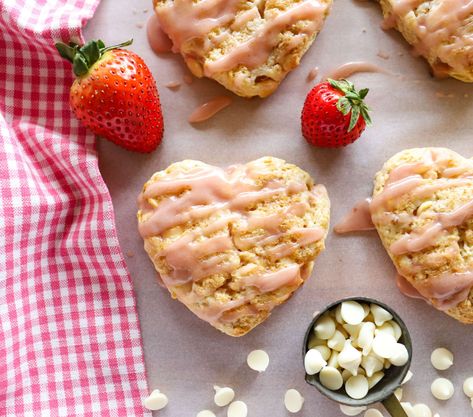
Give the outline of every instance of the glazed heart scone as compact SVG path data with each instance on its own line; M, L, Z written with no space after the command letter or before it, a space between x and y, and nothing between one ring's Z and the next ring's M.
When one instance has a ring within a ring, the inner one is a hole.
M301 58L313 42L329 12L332 0L154 0L155 10L161 27L173 42L173 51L181 54L193 74L198 77L205 76L214 79L233 92L244 97L260 96L265 97L274 92L280 83L289 72L298 66Z
M370 204L371 217L384 245L399 272L398 284L401 290L408 295L425 298L435 307L464 323L473 323L473 161L465 158L450 150L442 148L422 148L402 151L386 162L382 170L376 175L373 198Z
M329 224L330 203L325 188L321 185L315 185L309 175L299 168L280 159L265 157L249 163L222 169L197 161L187 160L173 164L165 170L155 173L145 185L139 199L138 221L145 248L160 275L162 282L172 295L187 306L193 313L228 335L241 337L268 317L274 307L286 301L299 286L310 276L315 258L322 251Z
M416 53L425 57L433 69L434 75L442 77L450 76L466 82L473 82L473 2L466 0L380 0L385 18L385 28L394 27L400 31L408 42L413 45Z

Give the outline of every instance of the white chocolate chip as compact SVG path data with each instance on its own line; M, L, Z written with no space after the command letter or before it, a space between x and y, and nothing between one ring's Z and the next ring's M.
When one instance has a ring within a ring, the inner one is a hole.
M399 400L397 401L402 401L403 393L403 389L401 388L397 388L394 392L395 397Z
M156 389L151 392L151 393L144 401L143 403L144 407L148 409L148 410L155 411L163 409L168 403L168 399L166 395L162 393L157 389Z
M346 392L351 398L356 399L360 399L364 398L367 394L369 390L369 385L368 380L365 376L361 375L356 375L358 376L353 376L349 378L345 384L345 388Z
M392 320L388 322L392 327L394 331L394 336L397 342L402 336L402 330L398 323L393 320Z
M341 305L338 305L336 309L335 310L335 319L338 323L343 325L344 323L344 321L341 315Z
M379 410L375 409L370 409L365 412L364 417L383 417L383 415Z
M368 381L369 389L373 388L376 384L380 382L384 376L384 372L380 372L377 372L370 377L368 377Z
M342 351L345 344L345 340L346 340L345 336L338 330L336 330L332 337L328 340L327 345L330 348L339 352Z
M352 376L353 376L351 372L346 369L345 368L342 372L342 377L344 382L345 382Z
M353 325L357 325L361 323L365 317L365 311L362 305L355 301L346 301L341 303L341 316L344 321L349 324Z
M394 329L389 322L386 322L376 328L375 332L375 336L376 335L383 332L391 335L394 337L395 337L395 333Z
M403 385L411 380L414 374L409 370L408 371L405 377L401 383L401 385Z
M343 368L348 370L355 376L357 375L359 366L360 366L362 360L362 356L361 352L356 349L352 346L352 342L350 340L346 340L343 350L340 353L338 357L338 364Z
M375 328L375 324L371 322L364 322L361 327L358 337L357 343L359 347L363 348L363 355L367 355L371 350L372 344L374 337Z
M314 311L313 315L313 319L314 318L320 314L320 311L316 310L318 311Z
M382 358L386 359L392 357L396 352L396 345L397 343L394 336L383 332L376 335L374 339L372 344L372 348L375 354Z
M310 349L314 348L317 346L326 346L327 340L320 339L318 338L314 335L312 335L309 340L308 347Z
M384 323L393 319L393 317L387 310L380 306L376 304L371 304L370 306L371 312L374 318L376 326L382 326Z
M214 401L217 406L222 407L226 406L232 402L235 396L235 393L233 389L229 387L225 387L221 388L216 386L214 386L215 391Z
M403 366L408 362L409 358L409 354L406 347L402 344L398 343L395 346L395 352L393 356L389 358L389 361L395 366Z
M445 378L437 378L432 382L431 389L432 395L436 398L440 400L448 400L453 396L454 392L454 387L451 381Z
M364 406L358 407L354 407L341 404L340 405L340 411L345 415L350 416L354 416L358 415L365 410L366 410L366 407Z
M338 360L339 352L338 352L334 350L332 352L327 365L330 367L338 368L339 367Z
M408 416L409 417L416 417L412 404L409 402L401 402L401 405L404 410Z
M319 351L322 357L325 361L328 361L331 355L331 349L326 346L316 346L314 349Z
M251 352L250 352L247 358L247 363L250 368L258 372L264 372L267 368L269 364L269 357L267 353L263 350L255 350Z
M438 370L446 370L450 368L453 364L453 356L452 352L445 348L437 348L432 352L431 357L431 362L433 367Z
M339 389L343 386L343 379L341 374L336 368L331 366L327 366L321 370L319 377L321 384L328 389L335 391Z
M373 376L373 374L384 369L384 361L377 356L373 354L368 354L370 355L364 356L362 358L361 365L366 372L366 375L369 377Z
M292 413L296 413L300 411L302 408L304 402L304 398L302 396L296 389L290 389L286 391L284 399L284 403L287 410Z
M336 325L334 320L330 316L326 315L318 320L315 324L314 329L315 336L319 339L326 340L330 339L334 334L336 329Z
M466 379L463 384L463 391L466 396L470 398L473 398L473 377L470 377Z
M343 325L343 329L347 332L352 339L355 340L357 339L362 326L362 323L357 325L345 324Z
M230 404L227 410L227 417L246 417L248 413L248 409L246 404L242 401L235 401Z
M367 304L363 303L362 306L364 310L364 318L366 318L370 313L370 308Z
M417 404L413 406L414 417L432 417L432 413L430 409L427 405L423 404Z
M315 349L310 349L306 354L304 360L305 370L308 375L314 375L320 372L323 367L327 365L327 363L324 359L319 351Z
M212 411L208 410L202 410L195 416L198 417L216 417L216 416Z

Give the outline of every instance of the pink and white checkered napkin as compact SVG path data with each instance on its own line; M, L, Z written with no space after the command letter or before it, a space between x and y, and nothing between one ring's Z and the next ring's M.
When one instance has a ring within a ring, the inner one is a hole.
M68 92L72 79L71 66L59 57L53 46L55 40L80 39L80 29L93 13L99 0L0 0L0 417L41 416L149 416L142 408L141 399L147 390L139 327L131 283L115 232L111 199L99 172L93 136L80 127L69 110Z

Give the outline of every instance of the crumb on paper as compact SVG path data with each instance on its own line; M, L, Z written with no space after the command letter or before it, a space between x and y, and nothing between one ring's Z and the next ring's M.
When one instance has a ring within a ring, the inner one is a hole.
M191 75L187 74L186 73L183 77L184 82L189 85L193 83L193 77Z
M382 51L378 51L377 56L381 58L386 60L390 58L389 54L386 54L388 53Z
M130 251L129 251L126 253L127 257L132 258L134 257L134 252Z

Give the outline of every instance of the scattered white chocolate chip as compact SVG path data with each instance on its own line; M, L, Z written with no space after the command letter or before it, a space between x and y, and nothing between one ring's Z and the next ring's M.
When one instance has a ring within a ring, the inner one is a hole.
M375 354L382 358L386 359L392 357L396 352L396 345L397 343L393 335L382 332L376 335L374 339L372 344L372 348Z
M296 389L290 389L286 391L284 399L284 403L287 410L292 413L296 413L300 411L302 408L304 402L304 398L302 396Z
M351 398L355 399L359 399L364 398L367 394L369 390L369 385L368 380L365 376L361 375L356 375L358 376L353 376L349 378L345 384L345 388L346 392Z
M341 303L341 316L344 321L349 324L353 325L357 325L361 323L365 317L365 311L362 305L355 301L346 301Z
M432 395L436 398L440 400L448 400L453 396L454 392L454 387L451 381L445 378L437 378L432 382L431 389Z
M331 349L326 346L321 346L323 345L314 347L314 349L319 351L322 357L325 361L328 361L331 355Z
M330 348L339 352L342 351L345 344L345 340L346 340L345 336L338 330L336 330L333 335L327 342L327 346Z
M365 406L358 407L354 407L341 404L340 405L340 411L344 414L348 416L354 416L358 415L367 409L366 408Z
M368 354L367 356L363 356L362 358L361 365L366 372L366 375L369 377L373 376L373 374L384 369L384 361L377 356L373 354Z
M330 316L326 315L317 320L315 324L314 329L315 336L319 339L326 340L330 339L334 334L336 329L336 325L334 320Z
M168 399L166 395L162 393L157 389L156 389L151 392L151 393L144 401L143 403L144 407L148 409L148 410L155 411L163 409L168 403Z
M384 323L393 319L393 317L387 310L380 306L376 304L371 304L370 307L371 312L373 315L375 322L376 326L382 326Z
M230 404L227 410L227 417L246 417L248 413L248 409L246 404L242 401L235 401Z
M409 354L405 345L398 343L395 346L395 352L393 356L389 358L389 360L393 365L398 366L402 366L406 364L408 362L409 358Z
M433 367L438 370L446 370L450 368L453 364L453 356L452 352L445 348L437 348L432 352L431 357L431 362Z
M397 401L402 401L403 393L403 389L401 388L397 388L394 392L395 397L399 400Z
M373 388L377 383L379 383L384 376L384 372L377 372L370 377L368 377L368 381L369 389Z
M414 410L412 404L409 402L402 402L400 403L402 407L408 416L409 417L416 417L414 413Z
M383 415L379 410L375 409L369 409L365 412L364 417L383 417Z
M346 340L343 349L340 353L338 357L338 364L343 368L351 372L355 377L358 373L358 369L360 366L362 360L362 356L361 352L354 348L352 344L351 340Z
M432 413L430 409L427 405L423 404L417 404L412 407L414 414L415 417L432 417Z
M414 374L409 370L408 371L405 377L401 383L401 385L403 385L411 380Z
M304 360L305 370L308 375L314 375L320 372L323 367L327 365L327 363L324 359L319 351L315 349L310 349L306 354Z
M216 417L216 416L212 411L208 410L202 410L195 416L198 417Z
M321 384L328 389L335 391L339 389L343 386L343 379L341 374L337 368L331 366L327 366L321 370L319 377Z
M267 353L263 350L255 350L251 352L250 352L247 358L247 363L250 368L258 372L264 372L267 368L269 364L269 357Z
M358 337L357 342L358 346L363 349L363 355L367 355L371 350L372 344L374 337L375 328L376 328L375 324L371 322L364 322L361 327Z
M466 396L470 398L473 398L473 377L470 377L466 379L463 384L463 391Z
M214 386L215 392L216 390L214 397L214 401L217 406L222 407L226 406L232 402L235 396L235 393L233 389L229 387L225 387L221 388L217 386Z

